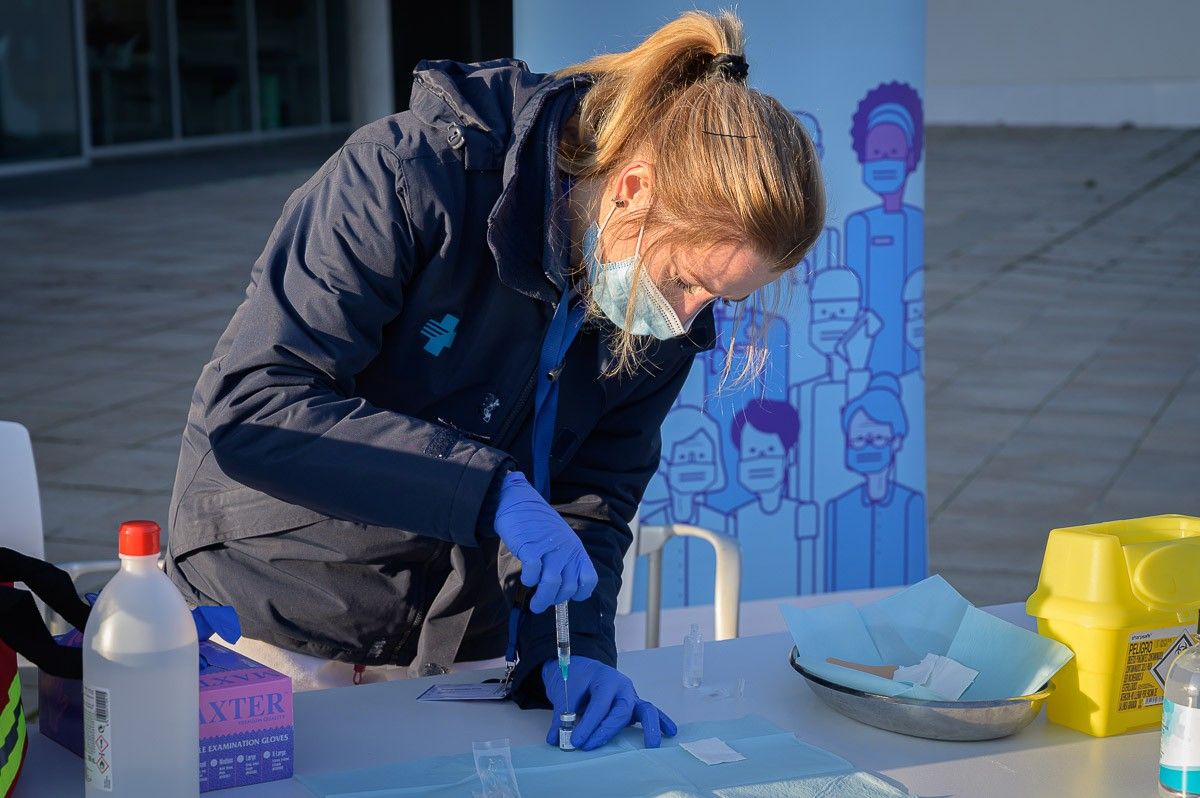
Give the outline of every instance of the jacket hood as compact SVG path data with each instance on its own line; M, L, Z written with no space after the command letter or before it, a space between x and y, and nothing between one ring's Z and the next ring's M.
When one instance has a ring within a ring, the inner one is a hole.
M571 251L566 226L548 223L563 197L563 186L557 178L557 153L563 127L593 83L586 74L559 78L531 71L522 60L504 58L471 64L445 60L424 60L416 66L409 109L424 123L445 133L451 147L463 149L466 170L502 170L502 190L487 219L487 239L501 280L516 291L552 303L559 301ZM688 336L696 349L710 349L716 341L711 309L704 310Z
M488 218L488 242L502 280L515 290L553 303L561 292L562 271L570 248L559 225L546 225L563 191L556 177L557 146L564 123L574 111L591 82L579 76L557 79L531 71L523 61L505 58L473 64L442 60L420 62L415 69L410 108L421 121L446 133L452 147L463 149L466 170L502 170L502 191Z

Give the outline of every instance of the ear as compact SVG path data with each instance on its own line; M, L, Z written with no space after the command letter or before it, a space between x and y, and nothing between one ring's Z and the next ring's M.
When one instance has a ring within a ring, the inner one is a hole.
M654 165L641 159L629 162L618 174L612 197L627 201L627 207L644 209L649 207L655 184Z
M898 453L902 447L904 438L901 436L895 436L892 441L893 454Z

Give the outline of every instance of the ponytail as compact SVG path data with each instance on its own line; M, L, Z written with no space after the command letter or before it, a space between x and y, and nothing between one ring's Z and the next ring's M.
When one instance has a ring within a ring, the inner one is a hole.
M655 165L655 186L651 204L642 214L629 214L624 223L657 230L652 247L714 247L727 244L752 247L772 270L781 273L798 264L824 228L825 203L816 150L800 122L775 99L748 86L742 22L733 14L689 11L657 30L631 51L599 55L559 71L556 76L586 75L594 82L579 107L579 137L565 139L559 151L559 167L568 174L605 181L631 161L642 157ZM751 319L752 341L739 379L756 377L765 366L765 330ZM636 364L637 344L626 334L615 347L619 371ZM727 375L734 347L729 346L726 367Z
M582 133L591 140L577 165L580 171L607 171L641 144L641 132L651 129L664 114L681 90L706 78L718 78L718 71L710 68L719 53L744 58L742 22L728 11L716 16L692 10L659 29L633 50L621 53L602 54L557 72L557 77L588 73L596 79L595 85L584 98L581 116L584 126Z

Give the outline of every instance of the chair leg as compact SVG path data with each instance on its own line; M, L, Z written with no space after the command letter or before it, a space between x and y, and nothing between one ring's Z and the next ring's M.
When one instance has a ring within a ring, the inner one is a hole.
M675 536L699 538L710 544L715 550L716 567L714 600L716 641L737 638L739 626L741 563L740 547L736 538L708 529L688 524L675 524L672 528Z
M719 641L738 638L739 626L741 566L740 548L735 541L717 548L714 604L715 614L715 639Z

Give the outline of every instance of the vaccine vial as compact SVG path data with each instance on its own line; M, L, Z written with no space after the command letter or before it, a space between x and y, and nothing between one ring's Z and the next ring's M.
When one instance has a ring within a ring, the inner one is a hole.
M1193 645L1177 656L1169 670L1164 690L1159 778L1159 794L1170 798L1200 798L1200 645Z
M685 636L683 644L683 685L687 688L696 688L701 685L703 673L703 638L698 624L692 624L689 633Z
M560 749L564 751L572 751L576 749L570 740L576 724L576 714L572 712L568 712L560 714L560 723L558 744Z

